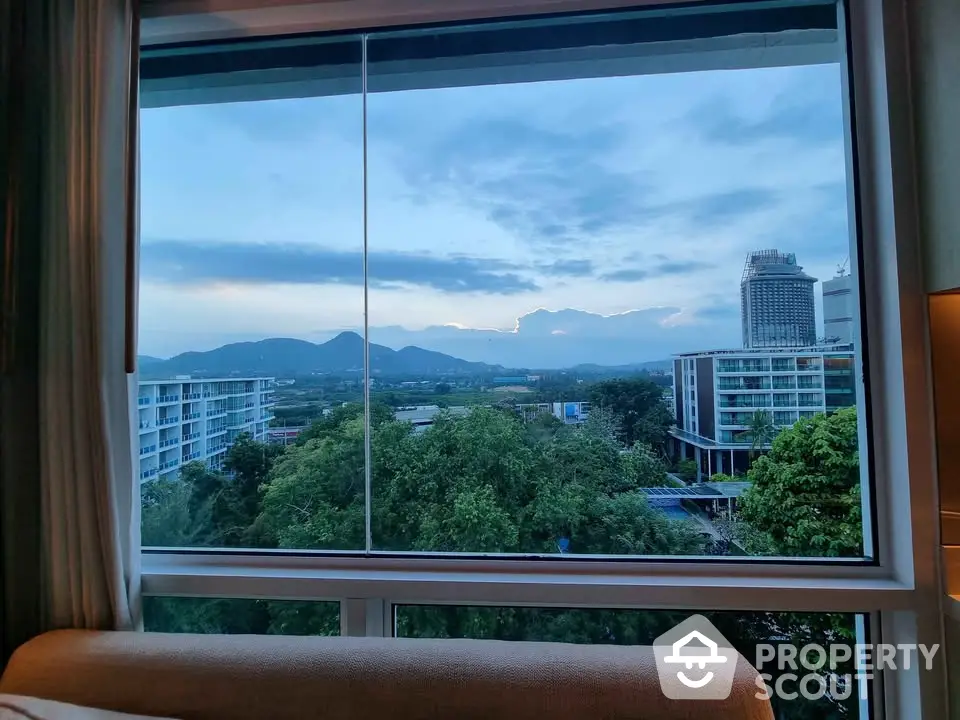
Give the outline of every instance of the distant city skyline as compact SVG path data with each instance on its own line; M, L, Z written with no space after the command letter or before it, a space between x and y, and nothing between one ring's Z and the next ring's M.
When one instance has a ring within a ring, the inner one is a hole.
M739 274L746 252L771 247L796 254L808 274L826 280L849 253L839 68L838 64L380 93L369 96L370 339L392 347L415 345L472 360L512 364L510 357L556 356L560 365L654 361L678 352L740 345ZM363 327L360 97L338 96L144 110L142 126L142 221L140 353L161 357L267 337L293 337L316 342ZM818 327L823 322L817 287Z

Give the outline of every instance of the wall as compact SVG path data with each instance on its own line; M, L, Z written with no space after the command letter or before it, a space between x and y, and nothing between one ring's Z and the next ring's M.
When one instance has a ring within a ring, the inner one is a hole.
M928 291L935 292L960 288L960 143L957 136L960 131L960 6L959 0L910 0L906 4L910 25L912 83L922 239L924 244L925 282Z

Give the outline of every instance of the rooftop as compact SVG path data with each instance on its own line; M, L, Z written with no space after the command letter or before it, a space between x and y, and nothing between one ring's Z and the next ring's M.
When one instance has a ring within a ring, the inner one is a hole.
M774 347L752 348L720 349L696 351L673 354L673 358L685 358L711 356L791 356L809 354L814 355L828 353L854 353L854 347L852 343L838 343L834 344L826 344L803 347Z

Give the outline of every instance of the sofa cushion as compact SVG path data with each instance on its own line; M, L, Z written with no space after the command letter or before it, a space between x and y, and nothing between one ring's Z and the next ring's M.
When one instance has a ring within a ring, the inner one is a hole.
M206 635L77 631L55 631L35 638L17 650L0 681L0 692L19 693L119 711L202 720L303 720L308 718L346 720L502 720L773 720L769 701L757 699L756 672L742 657L738 661L733 689L727 700L705 701L669 701L661 691L652 648L493 641Z
M8 694L0 694L0 720L163 720L153 716L134 715L78 706L39 698Z

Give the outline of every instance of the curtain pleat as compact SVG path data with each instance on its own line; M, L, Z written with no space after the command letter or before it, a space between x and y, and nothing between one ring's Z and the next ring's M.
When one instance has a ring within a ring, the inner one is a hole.
M130 205L129 180L136 157L131 122L131 93L135 93L135 16L129 0L56 1L47 3L46 63L50 72L45 94L47 112L43 166L40 276L40 476L44 554L44 593L49 627L124 629L136 627L139 619L139 499L135 495L131 401L135 378L126 372L128 292L127 262L133 262L128 241Z

